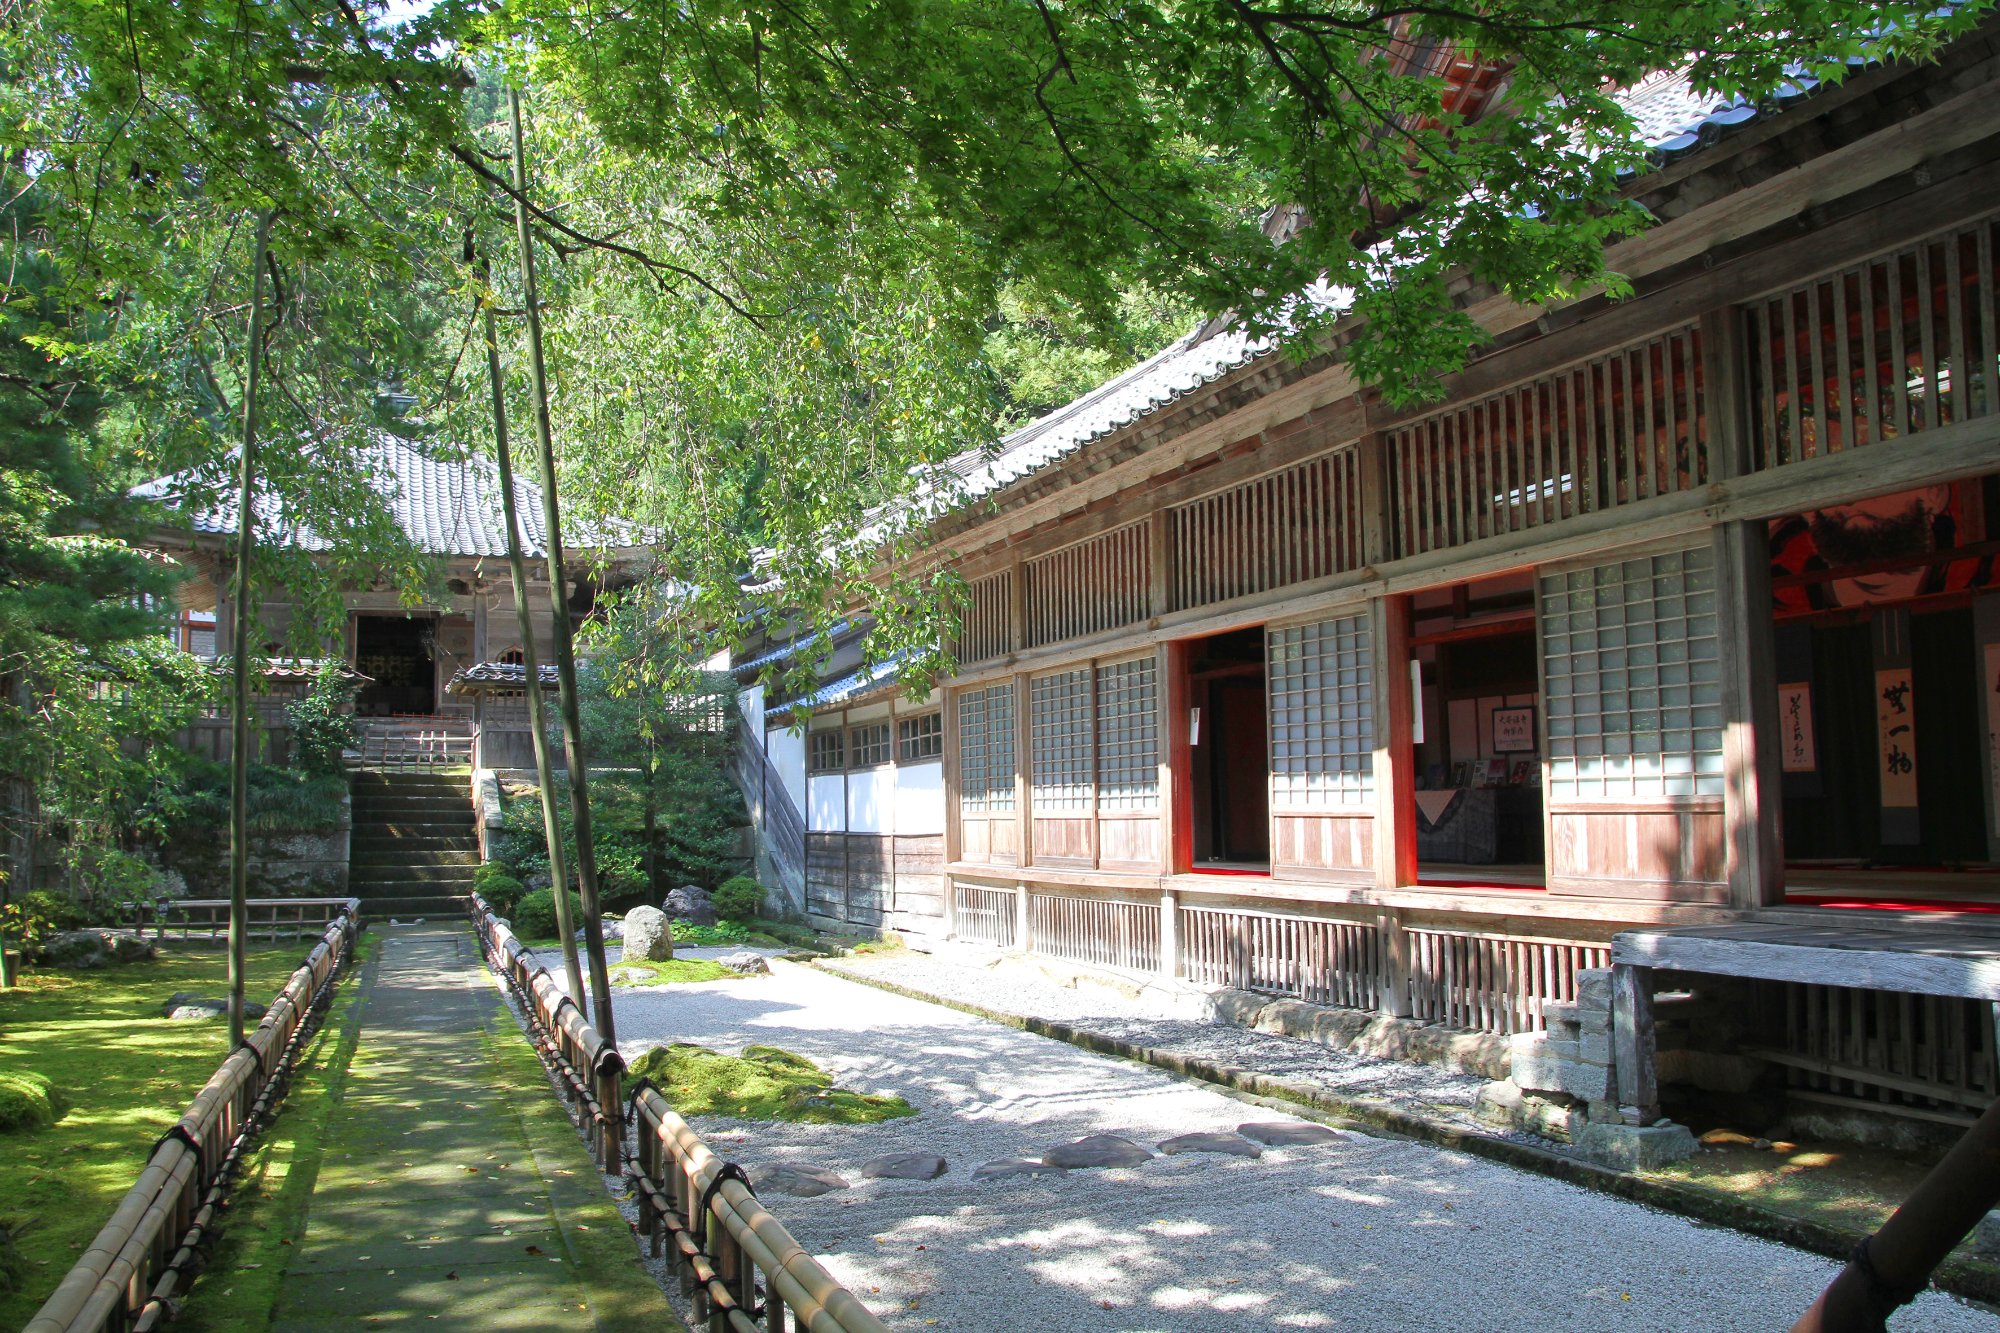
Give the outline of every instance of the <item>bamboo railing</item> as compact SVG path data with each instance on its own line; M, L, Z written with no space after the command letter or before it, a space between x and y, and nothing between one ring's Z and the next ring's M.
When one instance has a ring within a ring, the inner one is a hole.
M329 1008L334 985L351 957L359 929L351 909L340 913L273 1001L261 1023L222 1064L177 1123L160 1140L138 1178L113 1215L22 1333L144 1333L170 1320L195 1270L197 1257L211 1239L228 1190L253 1137L281 1100L297 1055Z
M594 1030L545 968L475 893L470 908L489 960L522 1007L537 1052L579 1113L594 1152L608 1175L629 1169L639 1207L640 1229L655 1257L666 1254L706 1333L886 1333L885 1326L815 1260L758 1201L741 1168L716 1156L650 1084L641 1079L622 1102L623 1059ZM629 1163L621 1162L628 1119L635 1141Z
M123 927L153 934L158 940L171 936L185 940L202 938L219 941L227 935L231 903L226 898L194 899L133 900L117 904L117 922ZM345 915L359 920L360 899L350 897L311 897L303 898L254 898L246 901L249 938L305 938L322 934L328 925Z

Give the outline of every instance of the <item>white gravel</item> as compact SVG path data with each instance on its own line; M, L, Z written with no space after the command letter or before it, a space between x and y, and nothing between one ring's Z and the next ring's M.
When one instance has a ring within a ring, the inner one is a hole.
M1160 1157L1138 1167L972 1182L972 1169L990 1159L1033 1155L1086 1133L1117 1132L1149 1145L1176 1134L1285 1117L1134 1063L1106 1058L999 1024L781 962L772 977L619 992L620 1043L629 1059L660 1041L692 1041L733 1052L749 1042L776 1044L812 1057L855 1090L900 1093L921 1109L915 1118L857 1127L698 1121L714 1150L749 1167L776 1160L832 1168L854 1187L810 1199L773 1194L765 1201L798 1238L896 1330L1322 1330L1766 1330L1786 1328L1837 1270L1822 1258L1415 1142L1353 1134L1326 1147L1269 1149L1260 1160L1207 1155ZM1992 1315L1932 1292L1904 1311L1892 1328L1954 1333L1993 1329ZM878 1154L941 1152L951 1168L933 1182L863 1180L859 1167ZM1048 987L1078 1009L1046 1017L1139 1020L1122 1000Z

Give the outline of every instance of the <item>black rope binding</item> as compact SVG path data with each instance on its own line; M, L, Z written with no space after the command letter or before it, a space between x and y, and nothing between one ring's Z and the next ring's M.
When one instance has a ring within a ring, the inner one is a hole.
M724 1182L732 1179L741 1182L754 1197L755 1190L748 1177L739 1165L733 1162L725 1162L718 1171L715 1177L704 1190L696 1214L697 1218L705 1217L709 1211L712 1200Z
M1865 1279L1867 1286L1867 1297L1878 1318L1883 1321L1898 1309L1916 1299L1931 1284L1927 1275L1912 1284L1895 1284L1886 1279L1875 1266L1870 1251L1870 1242L1874 1237L1868 1236L1859 1241L1850 1255L1850 1263Z

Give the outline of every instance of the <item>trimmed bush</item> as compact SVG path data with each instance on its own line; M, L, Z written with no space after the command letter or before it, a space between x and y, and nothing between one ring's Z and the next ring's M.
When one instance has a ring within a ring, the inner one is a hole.
M558 936L559 932L552 889L540 889L522 896L515 907L511 922L514 933L524 939L550 938ZM580 923L584 917L580 896L572 891L567 893L570 917L573 923Z
M679 1043L651 1049L630 1066L633 1076L649 1078L682 1116L713 1115L743 1119L832 1124L862 1124L915 1115L915 1108L898 1096L864 1094L833 1087L831 1076L807 1058L772 1046L747 1045L740 1056L731 1057L704 1047Z
M0 1132L19 1132L46 1128L60 1118L67 1107L61 1095L43 1075L22 1071L18 1072L0 1072Z
M475 868L473 876L474 889L489 903L497 915L510 918L526 891L524 886L503 863L486 861ZM553 911L553 899L549 907Z
M734 921L746 921L761 915L766 891L758 881L747 876L735 876L722 883L712 894L711 903L719 917Z

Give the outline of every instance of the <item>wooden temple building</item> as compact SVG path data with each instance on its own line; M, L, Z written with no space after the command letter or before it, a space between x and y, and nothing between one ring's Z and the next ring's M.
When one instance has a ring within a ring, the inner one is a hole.
M972 593L957 644L958 673L916 706L843 646L800 734L753 687L745 697L752 743L740 767L800 905L819 919L1528 1037L1578 1003L1578 975L1611 966L1615 939L1670 939L1678 931L1866 932L1934 944L1941 930L1972 960L1929 991L1811 984L1811 969L1739 971L1752 1032L1735 1034L1767 1057L1791 1094L1903 1115L1961 1121L2000 1094L1991 1001L2000 998L2000 20L1947 48L1938 64L1862 67L1837 88L1802 82L1770 105L1696 97L1674 76L1625 93L1656 168L1629 182L1657 223L1617 242L1607 265L1636 291L1526 307L1470 281L1454 297L1492 336L1432 406L1398 411L1360 384L1330 348L1306 362L1211 326L1006 439L997 453L967 454L962 504L934 523L939 549ZM1650 1046L1614 1089L1628 1121L1659 1104ZM1651 1041L1655 985L1620 1015L1632 1051ZM1697 954L1630 943L1622 965Z
M507 561L506 535L496 466L486 458L449 459L386 434L364 452L364 467L412 549L436 565L429 599L411 607L384 581L342 589L345 618L339 643L324 645L362 677L355 702L369 760L464 764L479 759L490 767L531 767L518 622ZM182 587L181 645L217 658L231 656L239 637L231 593L237 524L234 488L218 475L177 474L142 485L135 493L176 511L177 524L158 531L154 544L196 572ZM571 530L569 547L607 550L603 576L578 557L568 562L572 586L563 592L574 611L587 612L603 580L613 584L636 577L642 535L620 523L601 530L580 523ZM539 643L548 651L550 603L540 487L517 476L515 487L529 577L527 593ZM284 587L252 583L262 652L282 654L295 607ZM282 748L283 699L298 690L309 669L270 679L258 711L269 752ZM281 511L270 521L270 539L313 553L331 549L325 537L286 522ZM226 754L228 718L219 715L198 723L191 744Z

